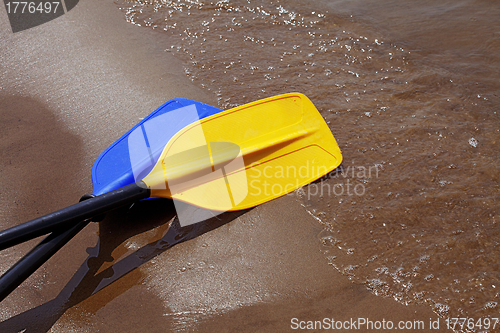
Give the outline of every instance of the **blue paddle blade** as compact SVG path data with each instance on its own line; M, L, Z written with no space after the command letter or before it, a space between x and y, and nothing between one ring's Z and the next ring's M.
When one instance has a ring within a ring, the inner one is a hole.
M93 194L97 196L133 183L149 173L153 167L155 163L137 163L133 161L157 161L164 147L173 136L180 130L194 121L204 118L223 111L207 104L183 98L176 98L165 103L145 118L110 146L98 157L93 166L92 171ZM198 114L198 119L193 119L192 113L193 107ZM146 149L136 149L139 141ZM140 133L141 139L133 139Z

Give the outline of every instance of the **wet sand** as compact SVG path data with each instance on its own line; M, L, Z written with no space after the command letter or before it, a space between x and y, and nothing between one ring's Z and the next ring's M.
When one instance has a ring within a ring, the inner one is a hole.
M354 284L331 267L321 252L318 235L323 230L294 197L288 196L241 213L224 215L220 221L211 221L188 228L180 228L174 218L171 204L166 200L143 203L108 214L104 221L87 227L27 281L0 304L0 332L68 332L164 332L168 331L231 332L278 332L291 330L291 319L310 320L364 318L379 320L405 321L422 320L428 328L429 319L436 320L437 316L427 306L403 305L391 299L375 296L363 285ZM74 203L85 193L91 193L90 168L98 154L130 127L165 101L175 97L185 97L216 105L216 97L193 85L185 76L180 62L157 46L161 35L126 23L122 14L112 2L83 1L69 13L51 22L13 35L5 19L0 23L2 72L0 84L1 142L0 179L3 189L0 195L0 228L5 228ZM1 252L0 269L2 273L38 241L33 241Z

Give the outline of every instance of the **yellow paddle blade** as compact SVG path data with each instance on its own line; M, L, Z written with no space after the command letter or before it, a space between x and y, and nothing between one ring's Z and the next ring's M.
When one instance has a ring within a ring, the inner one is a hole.
M143 180L151 190L151 196L170 198L211 210L226 211L246 209L282 196L319 178L338 167L342 161L341 152L332 134L324 120L310 100L303 94L291 93L272 97L234 108L203 119L187 126L180 131L169 141L152 171Z

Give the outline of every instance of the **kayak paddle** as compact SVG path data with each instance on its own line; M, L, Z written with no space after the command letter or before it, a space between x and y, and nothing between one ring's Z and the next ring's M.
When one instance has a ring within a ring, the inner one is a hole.
M151 153L144 159L137 158L132 164L135 176L141 175L143 167L153 165L152 170L139 181L28 222L0 232L0 250L49 232L99 215L116 208L150 197L160 197L169 198L210 210L219 211L241 210L255 206L286 194L317 179L336 168L342 161L341 152L333 136L325 122L310 100L302 94L292 93L268 98L218 113L186 126L170 139L156 161ZM133 161L136 151L150 147L147 138L137 131L128 138L137 137L130 149ZM179 217L182 226L193 222L187 220L183 222Z
M93 195L84 195L81 200L96 196L135 182L134 174L132 169L129 151L129 136L137 128L155 128L154 124L164 120L160 116L169 113L170 131L158 131L162 128L157 126L157 131L149 132L150 136L156 137L156 144L165 145L178 130L189 124L188 120L183 113L173 112L179 109L193 105L197 111L199 119L221 112L222 110L200 102L182 98L175 98L165 103L145 118L106 149L96 160L92 169ZM78 222L70 228L54 231L33 248L0 277L0 302L51 257L89 223L90 219ZM94 218L94 222L100 219ZM161 136L161 140L157 139Z

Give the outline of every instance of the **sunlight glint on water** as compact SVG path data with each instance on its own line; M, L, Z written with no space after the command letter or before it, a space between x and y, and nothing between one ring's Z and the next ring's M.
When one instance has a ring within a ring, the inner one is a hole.
M456 63L455 55L427 57L423 50L413 50L410 42L392 40L373 27L348 17L317 9L310 3L293 3L282 1L184 1L143 1L123 2L121 6L129 22L163 31L171 36L172 43L164 47L187 61L186 73L196 82L217 94L220 108L228 108L272 95L295 91L303 92L314 102L328 123L344 154L343 172L335 172L322 182L313 184L297 192L303 205L325 227L319 239L326 258L341 272L357 283L364 283L377 294L390 296L404 303L418 302L430 304L441 316L498 316L499 244L500 240L498 202L500 174L498 167L499 120L496 107L499 101L496 88L483 73L462 70ZM487 51L500 52L498 43L489 45Z

